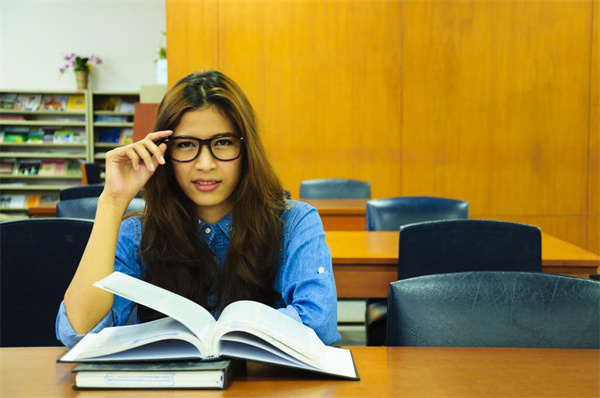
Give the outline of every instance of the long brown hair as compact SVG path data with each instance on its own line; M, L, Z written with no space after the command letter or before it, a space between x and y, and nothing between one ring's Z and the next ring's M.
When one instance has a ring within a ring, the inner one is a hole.
M259 137L256 116L249 101L239 86L225 75L216 71L195 72L183 78L167 91L160 104L153 131L174 130L186 112L213 106L232 122L238 133L243 139L242 168L240 181L231 196L233 203L231 238L222 275L210 248L198 238L199 223L194 204L181 190L174 176L172 164L168 158L165 166L159 167L143 189L143 196L146 201L146 208L143 215L141 249L140 253L146 269L144 279L152 283L182 295L210 309L221 308L227 304L242 299L250 299L274 306L277 296L273 286L277 270L279 246L282 228L280 214L284 207L284 191ZM209 295L214 295L216 302L207 302ZM155 316L141 312L142 319Z

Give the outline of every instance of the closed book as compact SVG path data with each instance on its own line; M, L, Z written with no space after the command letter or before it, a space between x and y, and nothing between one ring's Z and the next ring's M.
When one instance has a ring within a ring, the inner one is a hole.
M225 389L229 383L233 373L234 361L230 360L220 360L216 361L191 361L119 363L115 362L105 363L84 363L72 369L75 374L75 388L84 389Z

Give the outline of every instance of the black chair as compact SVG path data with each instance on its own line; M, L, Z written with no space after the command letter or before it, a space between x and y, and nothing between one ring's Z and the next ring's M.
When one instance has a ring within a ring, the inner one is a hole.
M305 180L301 182L300 189L300 199L371 199L371 183L357 180L336 178L330 179L321 179Z
M472 271L511 271L542 272L541 247L541 232L538 227L524 224L491 220L470 220L435 221L407 225L401 228L399 236L398 279L403 279L437 273Z
M401 226L408 224L427 221L461 219L469 219L469 202L442 197L422 196L402 196L370 200L366 204L366 227L368 231L398 231ZM367 339L367 345L383 345L385 341L386 327L387 300L367 298L365 320Z
M541 232L538 227L522 224L489 220L470 220L459 220L437 221L412 224L401 227L399 237L398 276L399 280L425 275L439 273L474 271L509 271L542 272L541 249ZM369 308L367 325L372 326L367 331L367 345L384 345L385 341L387 322L381 313L387 313L387 308L383 310L379 307Z
M89 162L85 163L81 163L82 179L82 185L100 184L103 182L101 176L101 169L99 164L95 162Z
M98 201L98 197L91 197L87 198L82 198L58 201L56 205L56 217L60 218L65 217L74 218L78 218L94 220ZM126 213L133 211L140 211L144 209L145 205L145 200L140 198L134 198L129 205L126 211Z
M465 201L439 197L421 196L402 196L396 197L368 200L366 207L366 229L369 231L398 231L401 226L409 224L427 221L461 219L469 219L469 203Z
M95 198L99 197L102 192L104 188L104 184L94 184L90 185L85 185L66 188L59 191L59 197L60 201L67 200L82 198L95 197Z
M600 282L587 279L546 273L479 271L429 275L392 282L389 289L388 327L387 342L391 346L504 347L557 348L600 349Z
M55 337L55 320L60 303L78 265L92 230L93 222L88 220L65 218L39 218L0 222L0 285L0 346L5 347L28 346L63 346Z

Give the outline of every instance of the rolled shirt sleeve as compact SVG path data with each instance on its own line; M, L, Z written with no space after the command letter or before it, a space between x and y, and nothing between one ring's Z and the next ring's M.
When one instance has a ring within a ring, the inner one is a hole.
M132 217L122 222L118 236L114 270L120 272L142 279L142 270L137 253L139 248L141 233L141 220L137 217ZM130 324L137 322L137 315L136 304L115 294L112 308L106 315L90 332L98 332L106 327ZM57 338L66 346L70 348L78 342L84 335L75 332L67 316L64 300L59 307L55 325L55 330Z
M325 344L333 344L339 340L340 336L337 330L337 295L332 266L331 253L325 241L325 234L319 214L315 208L303 202L297 202L289 201L290 210L286 211L282 217L284 225L278 272L275 284L275 289L280 292L285 306L280 311L312 328Z

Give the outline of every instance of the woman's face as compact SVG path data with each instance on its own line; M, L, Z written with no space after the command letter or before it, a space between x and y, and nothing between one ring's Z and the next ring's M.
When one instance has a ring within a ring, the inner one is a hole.
M240 179L241 171L241 157L231 161L224 161L218 160L211 155L208 145L203 145L197 158L186 163L172 161L175 177L182 190L189 199L197 205L197 214L204 221L210 224L218 222L232 210L233 205L230 198ZM188 136L203 139L208 139L221 134L230 134L239 135L229 119L221 114L216 107L211 106L203 109L188 112L183 115L180 122L174 130L172 137ZM170 146L177 145L173 141Z

